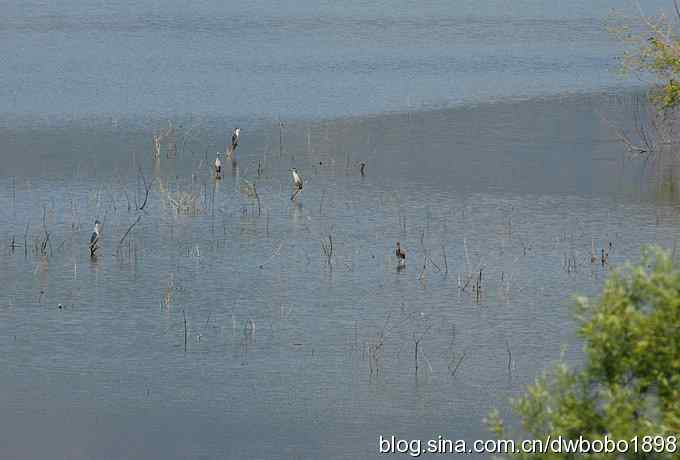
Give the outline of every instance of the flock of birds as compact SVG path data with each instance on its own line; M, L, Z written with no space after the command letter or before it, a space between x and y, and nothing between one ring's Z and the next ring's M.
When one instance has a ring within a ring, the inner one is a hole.
M295 167L289 170L292 174L293 182L293 193L291 197L291 201L295 200L298 194L302 191L304 182L300 174ZM226 157L234 161L234 154L239 143L240 137L240 128L236 127L232 132L231 145L227 148ZM216 179L222 179L222 162L220 159L220 152L217 152L213 167L214 167L214 174ZM366 164L362 163L361 170L362 175L364 175L365 165Z
M95 257L99 246L98 245L102 232L102 225L99 220L95 220L94 229L91 235L89 245L90 253L91 257ZM292 175L293 185L293 193L291 197L291 201L295 201L298 194L302 191L304 183L301 175L296 168L291 168L290 171ZM226 152L226 157L234 161L234 155L240 140L240 127L235 127L232 132L231 143ZM406 263L406 253L398 240L396 244L395 254L397 259L397 269L404 268ZM220 159L220 152L217 152L215 161L213 165L215 178L222 179L222 162ZM366 164L363 162L360 163L360 173L364 177Z
M102 232L102 224L99 220L95 220L93 233L91 234L89 246L91 256L95 257L98 249L98 245ZM290 168L293 182L293 193L291 197L291 201L295 201L298 195L303 189L304 182L301 175L296 168ZM231 143L226 152L226 157L234 161L234 155L240 140L240 128L236 127L232 132ZM609 241L609 252L602 249L599 259L595 254L594 241L591 253L591 265L599 261L603 266L608 264L609 253L612 249L612 243ZM397 259L397 269L404 269L406 262L406 253L398 240L396 243L395 255ZM218 152L213 165L215 178L220 180L222 176L222 162L220 159L220 152ZM365 174L365 162L360 163L360 172L363 177Z

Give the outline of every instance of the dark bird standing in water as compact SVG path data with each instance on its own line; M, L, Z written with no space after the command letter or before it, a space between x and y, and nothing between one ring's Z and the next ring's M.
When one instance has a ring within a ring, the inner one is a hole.
M406 256L406 255L405 251L401 248L400 243L398 240L396 243L396 247L395 254L398 260L398 264L400 268L401 267L405 266Z
M98 248L98 243L101 233L101 223L99 220L95 220L95 224L93 233L91 235L89 247L91 256L95 256L96 252Z
M360 172L361 176L365 176L365 170L366 164L365 162L361 162L360 165Z
M292 168L291 171L293 179L293 183L294 191L292 196L291 197L291 201L295 200L296 196L302 191L303 187L303 181L296 168Z

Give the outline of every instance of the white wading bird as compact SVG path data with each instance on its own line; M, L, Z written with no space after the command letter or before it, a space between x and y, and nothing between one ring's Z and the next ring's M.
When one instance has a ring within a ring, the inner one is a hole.
M240 128L236 127L232 132L231 149L232 153L236 148L238 146L240 135Z
M296 168L293 168L289 171L291 171L293 179L293 183L294 191L292 196L291 197L291 201L295 199L298 194L302 191L303 187L303 181Z
M217 178L221 178L222 163L219 157L219 152L217 152L216 157L214 164L214 170L216 179Z

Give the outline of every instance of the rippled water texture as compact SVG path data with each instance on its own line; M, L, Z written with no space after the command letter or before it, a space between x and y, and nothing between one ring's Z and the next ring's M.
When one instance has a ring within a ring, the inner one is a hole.
M3 45L0 70L0 114L79 117L83 114L212 113L243 117L261 116L310 117L365 114L448 106L458 103L598 90L638 83L621 77L616 73L619 48L607 31L605 23L614 7L624 14L638 14L632 6L615 0L554 2L524 0L392 2L263 1L245 2L202 0L189 3L175 0L85 2L78 0L51 2L31 0L19 2L1 1L0 40ZM667 0L644 1L650 14L660 7L669 8Z
M638 257L641 245L652 241L673 247L679 219L672 205L647 186L642 161L624 160L622 148L600 115L625 112L625 100L600 96L484 105L479 107L331 121L261 124L244 130L234 169L227 161L225 179L212 181L207 163L227 136L216 119L176 121L177 155L170 159L165 144L159 161L151 159L151 133L167 126L97 122L0 130L3 158L12 163L0 179L0 285L0 422L4 436L0 456L9 458L375 458L378 435L386 433L426 439L441 434L470 440L489 436L481 420L494 406L507 413L507 400L558 357L564 344L568 361L578 362L580 350L571 318L571 294L595 294L610 268L590 263L591 247L608 249L610 266ZM105 222L97 260L91 260L86 247L95 217ZM302 172L306 184L296 203L290 202L292 165ZM408 251L407 267L398 272L393 254L396 239ZM140 211L146 183L152 183L147 205ZM188 196L194 199L178 213L176 203ZM419 371L415 372L414 347L419 340ZM359 175L359 162L366 162L366 176Z
M610 125L629 127L634 102L627 84L612 72L618 50L602 24L615 2L298 2L145 2L0 2L0 277L0 458L137 459L365 459L377 457L379 434L428 439L439 435L470 440L490 437L482 420L494 406L508 416L508 401L560 356L577 365L582 357L571 312L572 294L596 294L612 267L638 258L642 245L653 242L674 248L679 227L674 170L658 158L628 159ZM225 178L213 181L209 165L224 148L234 125L243 128L235 164L225 160ZM97 258L91 258L87 246L95 218L104 222ZM302 172L305 188L292 203L291 166ZM393 249L399 240L407 252L407 267L398 271ZM165 131L159 159L152 158L153 136ZM609 265L589 262L604 247Z

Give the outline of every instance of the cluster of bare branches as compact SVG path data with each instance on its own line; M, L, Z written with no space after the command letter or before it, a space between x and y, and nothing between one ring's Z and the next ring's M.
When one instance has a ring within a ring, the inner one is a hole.
M467 354L467 350L463 350L462 352L458 352L455 347L456 331L455 325L451 325L451 340L448 348L447 357L448 362L447 366L449 373L452 378L454 378Z
M334 248L333 247L333 239L331 233L328 236L328 241L327 245L322 239L321 246L322 254L326 259L327 265L332 268L332 260Z
M385 340L385 334L390 320L391 314L388 314L383 325L369 341L368 344L368 352L369 374L371 376L377 376L382 372L383 366L383 360Z
M648 154L655 152L659 145L669 143L670 126L668 124L669 117L651 104L646 101L639 95L635 95L632 100L631 107L632 120L633 126L627 130L618 126L611 121L601 112L600 117L610 128L616 136L627 148L633 155ZM665 130L661 127L667 126Z
M164 198L168 206L175 210L178 215L195 216L204 214L206 210L201 202L201 197L200 193L194 190L178 190L174 192L165 191Z

